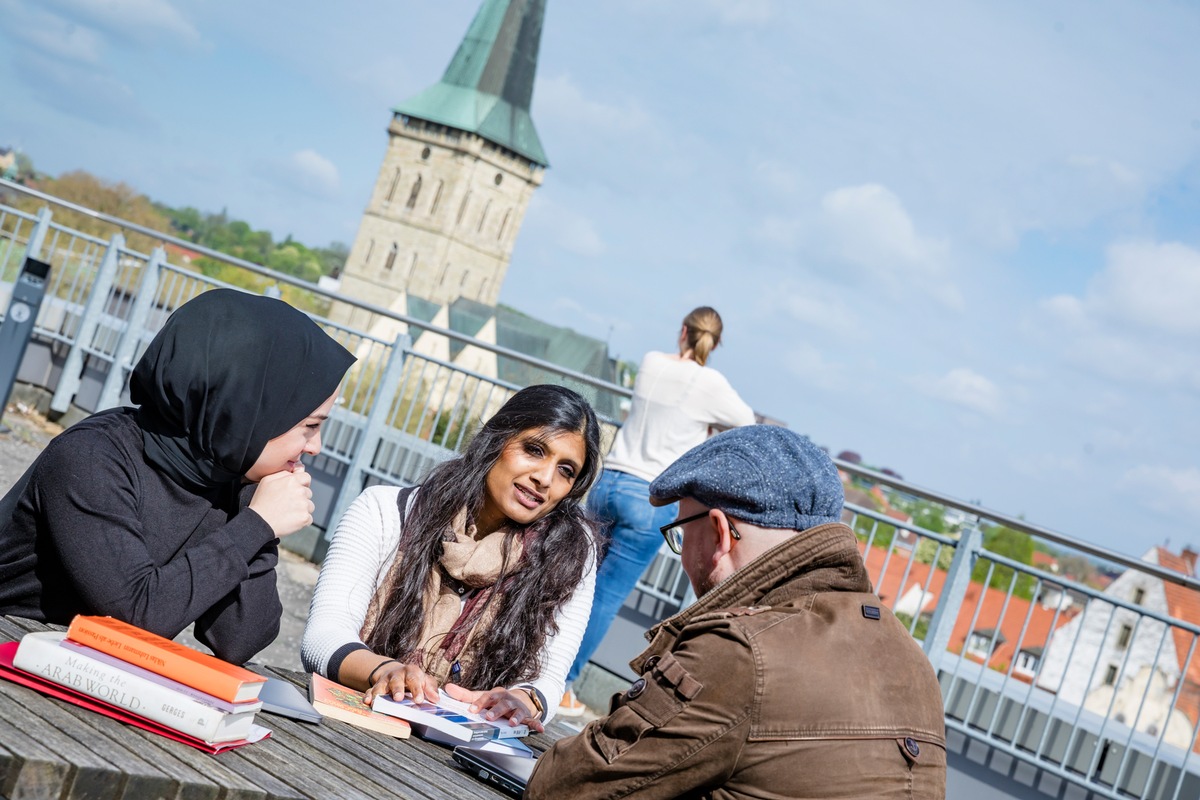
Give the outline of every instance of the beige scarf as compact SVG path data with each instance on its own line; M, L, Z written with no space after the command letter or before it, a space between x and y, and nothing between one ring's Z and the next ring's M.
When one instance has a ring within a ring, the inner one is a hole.
M425 611L421 634L412 660L441 683L454 682L459 674L470 674L471 645L477 632L487 630L494 618L506 586L496 584L506 566L509 579L515 573L523 552L523 538L519 536L509 538L504 527L476 541L476 526L466 526L465 508L455 518L444 538L440 569L435 569L427 586L423 604ZM386 598L391 586L376 593L372 606ZM364 632L373 625L375 614L370 614Z

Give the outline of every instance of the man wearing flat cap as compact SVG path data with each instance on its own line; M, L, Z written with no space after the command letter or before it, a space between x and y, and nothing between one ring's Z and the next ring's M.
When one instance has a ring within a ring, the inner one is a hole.
M833 461L807 439L780 427L759 425L723 432L685 454L650 485L654 504L680 503L678 519L663 530L699 597L696 603L649 631L650 646L630 664L641 677L613 702L611 714L588 725L580 735L560 741L538 761L525 798L866 798L944 798L946 761L942 698L932 666L906 630L872 592L853 531L840 522L844 493Z

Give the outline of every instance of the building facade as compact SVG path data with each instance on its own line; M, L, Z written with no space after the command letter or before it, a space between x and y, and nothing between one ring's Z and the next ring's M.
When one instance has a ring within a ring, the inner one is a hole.
M444 307L461 297L492 306L496 304L526 209L549 164L529 114L545 7L544 0L484 0L440 82L394 108L388 131L388 146L341 279L340 292L406 314L408 294ZM355 324L348 308L342 321Z

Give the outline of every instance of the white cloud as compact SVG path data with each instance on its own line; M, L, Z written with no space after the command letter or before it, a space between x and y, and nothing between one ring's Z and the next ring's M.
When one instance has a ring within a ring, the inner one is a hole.
M943 376L930 382L922 382L918 385L923 386L927 394L952 403L987 416L996 417L1003 411L1003 402L1000 390L991 380L967 368L961 367L951 370Z
M337 167L327 158L311 149L304 149L293 153L285 159L260 162L256 168L257 174L285 193L298 193L317 200L332 200L339 194L341 181Z
M1146 329L1186 335L1200 335L1200 251L1179 243L1129 242L1114 245L1109 248L1107 267L1089 285L1084 302L1089 311L1112 319L1126 321Z
M1042 300L1039 317L1030 328L1036 337L1053 344L1064 358L1091 371L1122 383L1148 382L1158 386L1200 392L1200 251L1179 243L1127 242L1109 246L1105 267L1092 278L1081 296L1059 295Z
M314 195L329 197L336 195L340 187L340 177L336 166L331 161L315 151L310 149L305 149L294 153L291 158L291 164L301 185L307 187Z
M810 281L801 285L790 283L777 287L768 297L768 315L780 310L799 322L838 334L840 338L861 338L866 330L854 310L843 301L834 288L816 281Z
M1119 481L1118 486L1144 507L1179 518L1200 514L1200 469L1193 467L1175 469L1160 465L1140 465L1126 472Z
M950 309L961 310L964 305L961 294L949 279L948 259L950 248L946 240L920 235L900 199L887 187L874 183L838 188L826 194L821 200L821 225L826 247L832 256L887 284L895 291L915 287Z
M101 61L103 46L102 37L90 28L65 21L51 14L39 14L33 13L11 21L16 22L11 29L11 35L26 46L48 57L92 65L97 65Z
M595 258L604 254L607 248L593 221L573 209L548 201L535 195L531 203L528 219L532 227L542 232L538 236L551 241L559 248L569 253L588 258Z
M718 17L722 22L732 25L760 25L770 22L776 17L777 11L773 0L707 0L706 4Z
M845 389L849 386L845 368L826 361L818 348L809 343L801 342L792 345L783 355L784 366L803 383L819 389L833 391Z
M42 0L46 5L68 19L77 21L99 28L114 38L145 45L154 43L165 44L181 42L192 46L201 43L200 33L186 17L167 0Z
M618 105L602 102L588 97L569 75L564 74L536 80L533 115L538 119L554 117L564 121L571 127L606 136L625 136L643 132L652 127L652 117L633 102Z

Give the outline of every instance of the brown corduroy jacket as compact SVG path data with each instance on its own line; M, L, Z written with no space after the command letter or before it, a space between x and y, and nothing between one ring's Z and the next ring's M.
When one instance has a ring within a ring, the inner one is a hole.
M539 760L525 798L661 798L944 798L946 762L942 697L931 664L909 634L872 592L852 531L838 522L810 529L781 544L725 580L690 607L649 631L650 646L630 664L642 677L614 701L612 713L589 724L580 735L560 741Z

